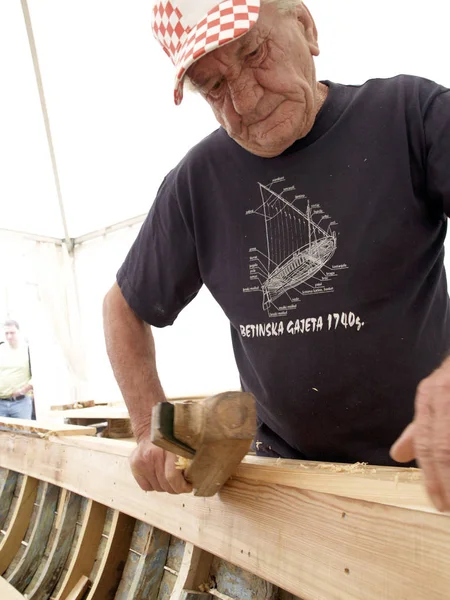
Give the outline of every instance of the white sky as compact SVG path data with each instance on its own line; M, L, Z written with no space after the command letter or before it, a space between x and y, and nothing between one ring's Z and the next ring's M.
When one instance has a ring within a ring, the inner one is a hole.
M193 144L215 128L215 121L201 99L187 95L182 107L176 108L172 102L173 69L169 60L153 39L150 29L151 0L29 0L67 213L70 235L74 237L147 211L163 176ZM369 78L407 73L422 75L450 87L450 40L448 33L450 10L443 1L393 0L309 0L308 5L316 19L322 51L317 63L319 78L348 83L360 83ZM20 0L0 0L0 76L2 91L0 98L0 228L10 228L59 237L63 236L47 145Z

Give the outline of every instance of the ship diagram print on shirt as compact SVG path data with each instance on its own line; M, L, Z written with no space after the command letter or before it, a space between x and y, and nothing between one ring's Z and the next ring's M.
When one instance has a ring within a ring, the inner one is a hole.
M312 203L306 195L297 193L295 186L286 186L285 177L275 179L268 184L258 183L261 203L257 208L246 212L246 217L260 219L261 225L265 230L265 242L263 247L249 247L249 276L253 285L243 288L244 292L258 292L262 294L262 307L269 317L287 316L289 310L294 310L303 297L317 294L330 293L334 291L332 280L337 277L337 271L348 268L346 264L333 264L333 258L338 247L337 222L321 208L320 204Z

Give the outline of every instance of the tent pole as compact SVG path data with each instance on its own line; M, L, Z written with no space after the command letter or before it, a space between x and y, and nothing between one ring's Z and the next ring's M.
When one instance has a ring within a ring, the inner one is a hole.
M28 0L21 0L22 7L34 69L40 100L42 113L46 131L48 145L51 158L54 179L58 198L60 213L64 231L64 238L69 254L73 254L74 241L70 238L67 225L66 213L61 190L60 181L49 118L39 63L35 41L28 4Z
M97 230L81 236L77 237L73 239L74 247L81 244L123 229L129 227L139 224L143 223L148 214L143 214Z
M66 242L60 238L57 238L48 236L44 236L27 232L16 230L0 228L0 236L3 234L9 235L20 236L26 239L38 242L42 242L56 245L61 246Z

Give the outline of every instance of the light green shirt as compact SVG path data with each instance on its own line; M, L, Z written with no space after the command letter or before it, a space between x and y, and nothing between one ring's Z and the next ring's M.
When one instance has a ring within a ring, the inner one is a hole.
M9 397L25 387L30 383L31 377L29 364L28 349L27 344L19 344L18 348L13 348L6 342L0 345L0 398L4 398Z

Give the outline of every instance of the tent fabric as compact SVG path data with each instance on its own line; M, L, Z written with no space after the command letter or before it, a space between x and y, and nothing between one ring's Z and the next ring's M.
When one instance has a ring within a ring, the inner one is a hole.
M152 1L147 0L27 0L39 61L70 237L75 238L94 230L147 212L161 180L192 145L216 127L213 116L200 98L188 93L181 108L173 105L173 66L154 40L150 30ZM322 52L317 62L319 77L346 83L359 83L371 77L395 75L401 72L423 75L450 86L446 5L434 0L427 2L426 11L419 0L379 0L369 3L352 0L309 0L308 4L317 22ZM2 211L0 227L62 238L64 236L31 55L21 3L17 1L0 2L0 74L2 85L0 120L0 197L7 210Z

